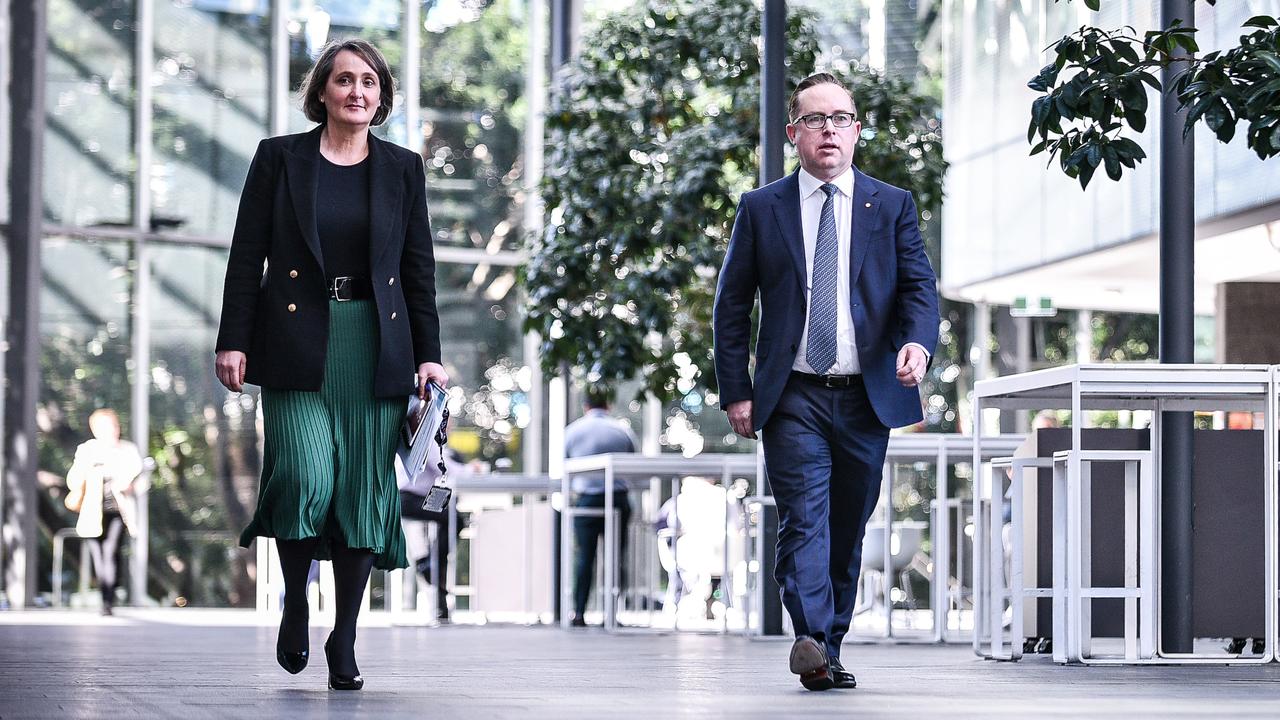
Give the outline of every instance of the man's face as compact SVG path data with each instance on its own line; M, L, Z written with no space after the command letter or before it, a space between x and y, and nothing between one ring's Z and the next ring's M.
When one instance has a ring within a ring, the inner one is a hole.
M808 88L801 92L797 99L797 111L787 128L788 138L796 145L802 166L809 173L821 180L828 181L840 175L851 166L856 142L861 130L861 123L855 120L848 128L837 128L829 118L820 129L808 128L800 118L813 114L829 115L837 113L853 113L853 103L848 93L837 85L822 83Z

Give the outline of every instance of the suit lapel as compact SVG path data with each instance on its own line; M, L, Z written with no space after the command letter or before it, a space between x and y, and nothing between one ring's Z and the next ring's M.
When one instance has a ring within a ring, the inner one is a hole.
M856 288L861 270L869 248L871 233L875 225L880 202L876 196L878 191L870 177L854 168L855 180L852 201L851 259L850 278L850 293Z
M324 264L318 235L315 211L316 199L318 188L318 163L321 126L303 136L300 142L292 149L286 152L286 179L296 216L303 235L303 239L323 270Z
M392 220L398 217L403 194L394 186L397 180L396 165L392 161L391 153L384 141L370 134L370 196L369 200L370 214L370 269L376 268L382 256L390 245Z
M801 289L808 286L808 271L805 257L800 208L798 173L791 173L780 186L775 195L774 212L782 244L790 258Z

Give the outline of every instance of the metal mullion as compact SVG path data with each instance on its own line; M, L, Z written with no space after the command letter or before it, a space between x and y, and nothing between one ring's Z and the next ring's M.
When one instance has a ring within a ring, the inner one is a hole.
M274 136L286 134L288 125L288 97L289 93L288 70L288 54L289 42L287 26L287 0L272 0L270 10L269 86L270 90L269 105L269 135Z
M153 98L150 78L154 60L154 0L137 0L137 33L135 49L135 119L134 150L136 159L134 183L133 234L135 268L131 339L133 366L131 402L131 433L133 441L143 456L149 455L149 397L151 354L149 326L150 318L150 253L146 236L149 232L152 206L149 179L152 161ZM139 605L146 594L149 541L149 508L147 487L142 487L136 492L137 512L131 568L130 603Z
M404 98L406 133L405 147L420 153L422 146L422 137L420 123L420 85L421 41L420 0L404 0L402 29L404 50L403 54L402 79Z

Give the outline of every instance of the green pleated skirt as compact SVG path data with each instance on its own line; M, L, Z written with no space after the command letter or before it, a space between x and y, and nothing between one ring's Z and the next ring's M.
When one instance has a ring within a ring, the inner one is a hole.
M405 401L375 397L374 382L379 338L375 302L364 300L338 302L331 300L329 332L324 380L320 392L262 389L262 400L265 446L257 509L239 542L246 548L258 536L294 539L321 537L315 559L328 559L333 543L375 552L377 568L392 569L408 567L401 523L394 460Z

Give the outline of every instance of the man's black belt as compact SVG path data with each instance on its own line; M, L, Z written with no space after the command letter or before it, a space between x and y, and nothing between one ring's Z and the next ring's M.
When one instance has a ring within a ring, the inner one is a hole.
M839 375L827 375L806 373L798 371L791 371L791 377L805 382L829 388L846 388L853 387L862 383L862 378L861 374Z
M341 301L373 299L372 283L367 278L363 278L346 276L329 279L328 287L330 299Z

